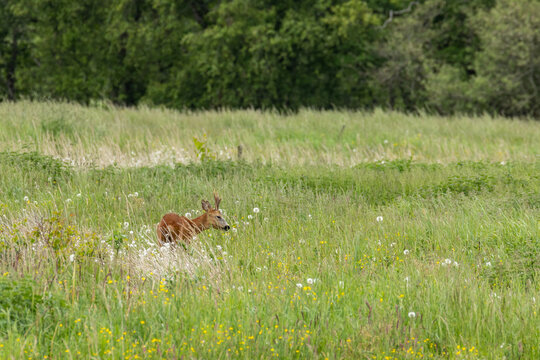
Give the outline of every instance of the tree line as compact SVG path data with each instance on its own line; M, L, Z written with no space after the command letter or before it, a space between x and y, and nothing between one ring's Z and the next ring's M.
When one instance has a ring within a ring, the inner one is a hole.
M379 107L408 111L423 109L443 114L491 112L509 116L540 116L540 0L429 0L421 1L387 0L116 0L0 0L0 100L15 100L19 98L60 99L88 103L101 99L124 105L151 104L183 109L240 108L272 108L294 110L301 107L361 109Z

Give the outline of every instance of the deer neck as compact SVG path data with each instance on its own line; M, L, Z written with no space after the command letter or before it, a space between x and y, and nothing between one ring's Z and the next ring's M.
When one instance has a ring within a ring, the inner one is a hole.
M194 226L195 233L199 233L210 228L210 226L207 213L204 213L204 214L192 220L192 222Z

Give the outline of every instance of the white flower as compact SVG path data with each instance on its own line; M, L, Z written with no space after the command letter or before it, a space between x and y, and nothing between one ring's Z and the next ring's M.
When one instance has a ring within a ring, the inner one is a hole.
M187 212L186 214L185 212L185 217L190 218L192 216L191 213Z
M75 196L80 197L83 195L80 193L79 193Z
M256 270L257 272L261 272L263 270L259 267L257 267Z
M409 278L407 275L407 278L406 276L404 280L407 282L409 282Z
M255 207L253 210L254 213L259 213L260 209L259 211L259 208Z
M264 219L265 223L266 222L270 219L266 217Z
M130 233L132 236L134 232L132 231L130 231Z
M449 265L450 264L453 262L449 259L445 259L445 263Z
M405 254L403 255L407 255L411 252L407 249L405 249L403 253Z
M232 231L235 233L237 233L237 229L236 228L232 228Z
M492 266L491 262L486 262L486 264L484 264L488 267L491 267Z
M505 165L507 163L505 161L501 161L500 163L501 165Z
M382 142L385 144L388 144L389 141L386 139Z
M392 247L398 244L396 242L392 242L390 245L390 247Z
M137 197L138 197L139 193L138 195L138 192L134 192L134 196Z
M128 228L129 227L129 223L128 222L124 222L123 226L125 227L123 228Z
M382 216L378 216L376 219L377 222L382 222L383 221L383 217Z
M71 254L69 257L70 262L73 262L75 259L75 254Z
M66 200L67 203L72 202L72 199L69 198L67 199Z
M344 282L343 281L339 281L339 286L342 287L344 286Z
M456 268L457 267L460 265L455 261L454 260L453 264Z
M23 200L26 202L30 201L29 200L29 197L28 196L24 196Z
M227 254L226 250L225 252L224 250L223 255L226 256Z
M312 215L310 214L308 214L308 218L311 219L312 219Z
M253 216L252 215L248 215L247 218L249 219L253 219Z
M297 283L296 285L298 288L302 288L302 284L301 283Z
M415 312L409 312L408 315L409 318L415 318L416 316Z
M308 278L307 281L308 284L313 284L314 280L312 278Z
M219 245L216 246L217 250L221 251L222 249L223 248Z

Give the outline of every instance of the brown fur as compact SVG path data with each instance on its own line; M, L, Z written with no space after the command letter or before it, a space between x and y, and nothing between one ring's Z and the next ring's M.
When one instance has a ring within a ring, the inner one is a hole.
M164 215L157 227L157 234L160 246L166 243L171 243L175 244L179 242L189 244L192 238L199 233L212 227L217 229L228 230L230 227L223 218L219 208L220 198L215 194L216 209L212 209L210 203L204 199L202 202L202 207L206 212L202 215L192 220L174 213L169 213Z

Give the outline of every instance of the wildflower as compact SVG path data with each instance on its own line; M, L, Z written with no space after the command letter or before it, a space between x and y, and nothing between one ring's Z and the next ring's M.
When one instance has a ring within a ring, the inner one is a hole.
M266 217L264 219L265 223L266 222L270 219Z
M69 257L70 262L73 262L75 259L75 254L71 254Z
M408 315L409 318L415 318L416 316L415 312L409 312Z
M130 231L130 235L133 235L135 233L132 231Z
M388 144L389 141L386 139L382 142L385 144Z
M68 198L69 199L66 199L67 204L68 203L72 202L72 199Z
M311 219L312 219L312 215L310 214L308 214L308 218Z
M256 270L257 272L261 272L263 270L259 267L257 267Z
M383 217L382 216L378 216L376 219L377 222L382 222L383 221Z
M455 261L454 260L453 264L456 268L457 267L460 265Z
M486 264L484 264L488 267L491 267L492 266L491 262L486 262Z
M219 245L216 246L217 250L221 251L222 249L223 248Z
M129 227L129 223L128 222L124 222L123 226L125 227L123 228L128 228Z
M407 249L405 249L403 253L405 254L403 255L407 255L411 252Z
M507 163L505 161L501 161L500 163L501 165L505 165Z
M344 286L344 282L343 281L339 281L339 286L342 287Z
M27 196L26 196L22 199L26 202L30 201L29 200L29 197Z
M253 210L254 213L259 213L260 209L259 211L259 208L255 207Z
M80 193L79 193L75 196L80 197L83 195Z
M301 283L298 283L296 284L297 288L302 288L303 287Z
M138 192L134 192L133 196L134 195L136 197L138 197L139 193L138 195Z
M248 218L249 219L253 219L253 216L252 215L248 215L247 219Z
M315 281L311 278L308 278L307 281L308 284L313 284L314 282Z
M187 212L185 215L185 217L190 218L191 218L192 214L191 216L191 213Z
M445 259L445 263L449 265L453 262L449 259Z

